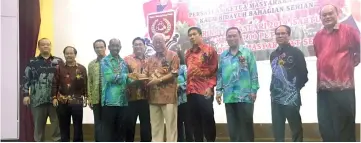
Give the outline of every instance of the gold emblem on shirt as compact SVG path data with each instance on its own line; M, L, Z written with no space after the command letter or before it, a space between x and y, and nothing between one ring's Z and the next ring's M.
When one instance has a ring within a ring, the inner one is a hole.
M281 58L278 62L279 65L283 66L285 63L286 62L282 59Z
M76 75L76 79L80 79L83 78L82 75L78 74Z

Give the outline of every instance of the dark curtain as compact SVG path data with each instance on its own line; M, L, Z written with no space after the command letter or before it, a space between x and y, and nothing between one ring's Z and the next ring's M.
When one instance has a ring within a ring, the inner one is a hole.
M20 80L20 84L24 83L22 77L23 77L25 68L31 58L34 57L36 51L37 43L38 36L40 27L40 9L39 0L19 0L19 58L20 56L19 67L20 71L19 74ZM34 126L30 108L23 105L22 100L23 102L23 96L24 95L20 94L19 102L20 114L19 120L20 130L20 136L19 138L20 142L34 142Z

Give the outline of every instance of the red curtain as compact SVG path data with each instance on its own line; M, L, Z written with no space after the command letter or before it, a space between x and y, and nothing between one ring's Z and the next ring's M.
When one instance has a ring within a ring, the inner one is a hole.
M20 70L19 75L21 85L23 82L22 76L23 78L25 68L31 58L34 57L36 51L37 43L41 20L40 17L40 9L39 0L19 0L19 58L20 56L19 66ZM23 98L23 95L20 95L19 102L20 114L19 121L20 129L20 133L19 142L34 142L34 128L33 119L31 114L30 107L24 106L22 102Z

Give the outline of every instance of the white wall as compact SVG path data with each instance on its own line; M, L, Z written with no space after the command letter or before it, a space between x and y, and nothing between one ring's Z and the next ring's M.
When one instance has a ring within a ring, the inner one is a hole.
M18 80L18 24L18 0L1 0L1 53L0 63L1 68L0 72L1 78L0 76L1 83L0 81L1 113L1 140L17 139L19 138L18 115Z
M121 51L122 57L132 53L131 46L132 39L138 36L144 36L146 29L143 14L142 4L145 0L124 1L116 0L55 0L55 40L54 42L57 49L54 54L62 57L62 48L66 45L74 45L78 50L78 54L77 61L86 66L90 61L96 57L91 44L97 39L101 38L107 41L113 37L118 38L122 41L123 47ZM271 123L270 97L269 88L271 73L270 65L268 61L262 61L257 63L259 74L260 88L255 106L254 115L254 123ZM309 72L309 81L301 92L303 105L301 109L301 115L304 123L313 123L317 122L316 101L316 69L315 58L307 58L307 64ZM217 123L226 123L224 104L220 105L214 103L215 117ZM84 111L84 123L93 123L93 115L91 109L87 108ZM360 74L356 74L356 87L360 87L360 83L361 79ZM360 104L359 97L356 97L356 108L360 110ZM356 122L360 124L360 114L356 114ZM354 73L361 73L360 65ZM360 95L360 89L356 89L356 95Z

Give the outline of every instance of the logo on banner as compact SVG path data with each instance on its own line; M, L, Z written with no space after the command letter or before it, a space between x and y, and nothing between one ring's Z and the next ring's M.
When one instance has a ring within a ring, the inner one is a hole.
M175 31L175 13L172 9L171 11L160 12L154 13L148 15L148 32L151 39L156 33L163 33L166 37L166 44L171 39Z

